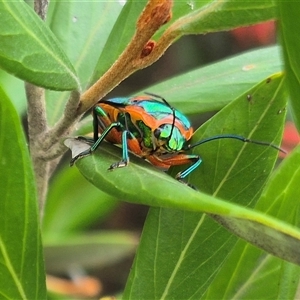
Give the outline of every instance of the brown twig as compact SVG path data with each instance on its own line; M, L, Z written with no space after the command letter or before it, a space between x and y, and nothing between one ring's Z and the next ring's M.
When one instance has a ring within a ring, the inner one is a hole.
M39 15L42 20L45 20L46 18L47 12L49 1L50 0L35 0L34 3L34 8L35 12Z
M107 72L91 87L81 96L80 103L78 109L78 114L81 114L94 105L111 90L131 74L137 70L143 68L157 60L149 59L151 53L147 56L142 56L143 50L157 30L170 19L171 13L172 1L168 0L151 0L147 5L138 20L135 34L126 48L117 60ZM152 62L145 65L143 62L145 61Z
M37 185L37 189L39 202L40 215L42 218L43 212L44 204L47 192L47 187L49 175L49 163L43 159L41 159L37 152L38 147L37 146L38 137L42 135L46 132L47 126L46 118L45 101L44 95L45 93L44 89L40 88L29 83L25 83L26 95L27 96L28 108L27 112L28 118L28 126L29 142L32 161Z

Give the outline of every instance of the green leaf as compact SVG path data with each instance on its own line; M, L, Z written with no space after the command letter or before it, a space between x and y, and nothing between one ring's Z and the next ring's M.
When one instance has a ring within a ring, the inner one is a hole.
M53 32L58 38L65 52L74 66L77 72L83 88L87 86L90 81L96 63L99 57L102 52L107 39L123 6L120 2L108 1L74 1L50 2L49 11L47 18L47 23Z
M257 209L268 214L289 222L298 227L300 226L299 204L293 199L300 197L300 192L298 185L300 178L300 171L298 162L300 158L300 148L299 146L287 157L286 157L274 174L270 181L257 205Z
M125 292L125 298L146 298L146 293L151 293L149 298L200 298L204 293L221 268L237 239L210 219L207 215L188 212L163 209L151 209L145 227L140 246L129 282ZM273 166L277 154L274 149L251 144L241 143L237 141L225 141L221 140L205 144L195 149L195 153L202 156L203 162L201 166L191 174L191 183L205 192L244 206L253 206ZM227 106L199 129L192 140L196 141L218 134L232 133L244 136L251 139L278 143L283 128L284 114L277 113L285 106L285 96L282 81L282 76L274 75L268 80L262 82ZM234 215L233 208L222 206L223 213L212 212L212 217L236 234L253 243L273 253L274 248L278 249L278 253L282 257L282 250L279 246L283 241L284 235L280 234L281 229L279 224L275 227L260 223L257 217L249 218L252 212L248 211L238 217ZM284 244L294 248L293 242L286 239ZM181 201L190 202L190 195L186 191L186 197ZM178 202L179 190L172 192ZM217 198L211 198L211 205L215 205ZM168 258L169 263L162 264ZM153 279L147 281L147 277Z
M136 247L138 240L136 235L128 232L115 232L103 231L91 234L83 233L77 233L72 235L64 236L59 239L45 239L45 249L44 247L47 272L54 273L62 273L66 274L76 266L86 269L97 269L105 267L132 255Z
M103 50L103 48L115 22L122 8L121 2L107 1L56 1L49 4L49 14L47 18L47 22L50 28L60 41L61 45L73 64L78 74L83 89L85 89L90 81L96 64ZM60 118L64 110L65 105L70 93L60 93L48 91L46 95L48 120L50 125L54 125L56 121ZM111 49L107 52L111 53ZM101 64L106 63L102 61Z
M26 98L24 86L24 82L23 81L0 69L0 80L3 91L6 93L13 103L19 115L21 115L25 113L26 105Z
M247 52L211 65L197 69L162 82L145 89L139 93L146 91L161 95L181 111L186 114L195 114L217 110L221 109L227 104L254 86L257 82L262 80L269 75L282 70L282 62L280 58L279 48L276 46Z
M136 26L136 22L140 14L145 6L147 2L145 0L141 1L127 1L118 18L112 30L111 31L108 39L96 65L92 78L91 83L93 83L103 75L115 61L119 56L125 48L134 34Z
M255 213L254 211L240 207L218 199L203 193L197 192L190 188L177 182L169 176L158 171L153 167L146 163L142 163L138 158L131 157L132 163L127 167L114 172L108 172L106 167L120 159L120 151L113 146L109 145L103 145L103 147L95 152L95 154L80 160L76 163L83 175L91 182L100 189L111 193L117 197L129 202L154 206L173 208L195 211L202 211L213 214L218 214L241 220L252 223L256 223L265 227L269 227L273 233L277 232L284 235L288 238L296 239L300 238L299 232L286 224L268 217L264 214ZM292 256L285 259L297 260L297 256ZM292 250L298 252L298 245ZM248 238L252 236L250 234L243 237ZM159 195L156 191L160 191ZM297 240L293 241L297 244ZM176 193L176 198L173 197Z
M298 18L298 14L300 7L300 2L296 1L277 1L278 6L279 10L280 29L281 37L281 41L284 57L287 76L287 83L289 88L290 96L290 100L292 111L293 118L299 131L300 128L300 113L299 115L300 107L299 95L300 89L300 66L299 59L300 43L298 37L297 24Z
M276 11L274 1L267 0L257 1L253 1L249 0L245 1L235 0L224 0L220 1L211 1L205 5L203 5L203 1L190 1L190 4L185 2L185 6L190 8L190 12L174 23L172 30L178 31L179 35L189 34L204 33L231 29L236 27L248 25L272 19L276 17Z
M288 263L279 261L278 259L242 241L240 241L232 252L218 275L209 289L207 295L206 299L217 299L223 297L229 299L238 299L242 298L253 299L281 299L283 298L294 299L298 286L300 275L300 267ZM299 207L297 199L300 197L300 191L298 187L300 176L299 162L300 156L300 146L294 152L283 161L270 180L256 206L258 210L293 224L298 227L300 223L299 214ZM264 288L268 285L268 289Z
M24 80L43 87L56 90L69 90L80 89L80 85L77 77L72 65L64 53L58 42L47 26L43 22L24 1L20 0L16 1L8 1L0 0L0 29L1 27L0 35L1 39L0 50L0 66L7 71Z
M81 230L96 221L98 222L116 207L117 201L112 197L100 191L84 179L76 168L65 167L63 171L56 175L50 186L47 200L43 222L43 236L46 237L51 236L52 238L66 235L68 233ZM68 211L68 218L64 217Z
M297 261L298 243L298 233L283 223L272 219L236 205L230 204L194 190L177 182L145 163L132 163L126 168L120 169L114 172L106 172L109 166L120 159L120 152L113 146L102 147L96 153L78 161L77 165L85 177L100 189L132 203L142 203L147 205L206 212L214 215L218 215L222 222L228 221L241 225L242 231L237 228L229 228L234 232L251 242L279 256L292 261ZM229 199L247 205L255 200L274 163L278 152L270 147L246 144L236 141L231 141L232 151L225 151L231 147L227 140L213 143L202 153L202 157L219 154L220 158L204 161L203 165L195 174L193 184L200 184L204 191L213 186L215 190L214 195L218 194L225 198L226 193L230 195ZM242 132L237 131L238 134L244 133L245 137L276 142L280 137L283 125L284 115L281 108L286 104L281 75L276 75L269 78L229 106L227 112L218 115L209 122L211 128L203 127L205 134L215 131L225 133L219 128L236 129L242 124ZM198 173L211 164L217 165L218 172L212 167L214 176L204 174L200 182L195 181ZM273 243L263 243L264 239L274 236ZM234 181L241 185L242 192L236 188ZM287 241L276 250L279 242L282 242L282 238ZM277 121L272 125L267 125L273 119ZM245 111L241 118L238 117L241 111ZM135 162L139 160L132 157L130 161ZM241 175L245 176L245 182L242 182ZM233 166L223 170L227 164ZM222 184L227 181L228 189ZM212 154L205 152L211 150ZM287 247L285 252L282 247ZM197 135L204 132L199 131ZM252 184L254 190L250 189ZM224 114L229 117L224 118Z
M196 147L192 153L201 156L204 165L194 171L191 177L191 182L196 185L202 190L210 194L217 195L224 199L228 199L240 203L241 199L235 201L234 196L237 184L242 189L244 198L251 198L255 199L274 164L278 151L273 148L249 143L244 143L227 139L204 144L199 147ZM234 101L230 103L207 122L198 129L193 136L192 144L205 138L211 137L220 134L233 134L245 137L254 141L261 141L274 144L279 145L283 129L285 118L287 94L284 85L283 76L281 72L270 76L240 96ZM244 202L245 206L250 204L248 202ZM262 168L263 173L258 172ZM225 188L224 195L222 189ZM200 181L199 178L205 179Z
M277 258L272 256L261 250L241 240L240 239L231 251L221 269L210 286L203 299L217 299L221 298L226 299L281 299L278 295L278 287L280 283L280 278L283 267L287 263ZM297 284L297 279L293 278L293 282L295 279L295 287ZM294 299L291 295L288 299Z
M3 299L46 299L45 278L43 260L43 256L37 210L37 200L33 173L25 139L18 115L7 97L0 88L0 129L1 133L0 140L0 160L1 164L0 181L0 193L1 197L0 206L1 215L0 222L0 272L1 276L0 287L0 294Z

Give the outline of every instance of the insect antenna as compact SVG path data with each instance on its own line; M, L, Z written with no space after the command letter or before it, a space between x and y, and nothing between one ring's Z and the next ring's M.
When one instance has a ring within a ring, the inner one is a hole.
M223 139L234 139L239 140L243 142L256 144L264 146L269 146L277 150L286 154L286 151L282 149L278 146L271 143L266 142L262 141L253 140L246 138L242 136L235 135L229 134L225 134L223 135L217 135L212 137L206 138L194 144L187 145L185 149L183 150L188 150L200 145L214 140Z
M168 103L166 99L161 96L151 93L147 92L144 93L151 96L152 96L161 100L171 109L173 116L172 126L171 131L168 138L168 142L171 139L175 125L175 117L176 119L175 111L174 107L173 107Z

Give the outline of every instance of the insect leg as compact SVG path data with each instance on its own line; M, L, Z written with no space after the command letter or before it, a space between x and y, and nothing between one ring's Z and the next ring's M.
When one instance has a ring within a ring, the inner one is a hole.
M117 168L126 167L129 163L129 158L128 149L129 149L134 153L137 155L141 155L141 147L140 143L133 133L130 131L128 121L131 121L129 116L125 113L123 114L124 118L124 122L125 124L122 123L122 135L121 139L122 145L122 160L111 165L108 170L113 170Z
M190 166L184 170L178 173L175 177L177 180L181 181L197 168L201 164L202 160L199 156L195 155L185 155L185 160L191 161L193 162L191 166Z
M99 136L98 119L97 114L101 115L106 116L106 114L99 106L95 106L93 109L92 116L93 114L93 138L95 143L98 140Z
M111 165L108 169L109 170L113 170L117 168L125 167L127 166L129 162L128 145L127 141L127 137L130 133L126 130L125 129L122 133L122 160Z
M77 160L81 158L89 155L98 148L101 143L112 129L117 127L121 127L121 124L118 122L114 122L116 123L111 123L102 133L100 136L88 150L82 152L73 158L72 159L70 162L70 166L72 166ZM98 133L97 134L98 136Z
M165 168L169 168L170 166L174 166L188 164L193 163L189 167L182 171L178 173L175 177L177 180L182 181L186 177L192 172L201 164L202 160L198 155L193 155L181 154L182 153L169 157L167 157L152 155L146 157L152 164L158 167Z

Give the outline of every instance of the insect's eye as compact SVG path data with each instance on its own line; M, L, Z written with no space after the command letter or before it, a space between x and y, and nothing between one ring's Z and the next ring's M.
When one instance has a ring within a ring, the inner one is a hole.
M173 127L172 124L163 124L158 128L154 131L154 135L158 142L158 144L163 144L165 148L169 151L180 151L186 141L185 137L183 136L177 127Z
M154 135L156 139L161 140L165 140L170 138L170 135L172 130L172 126L168 124L164 124L154 130Z
M154 130L154 135L156 139L159 139L160 137L161 132L160 128L158 128Z

